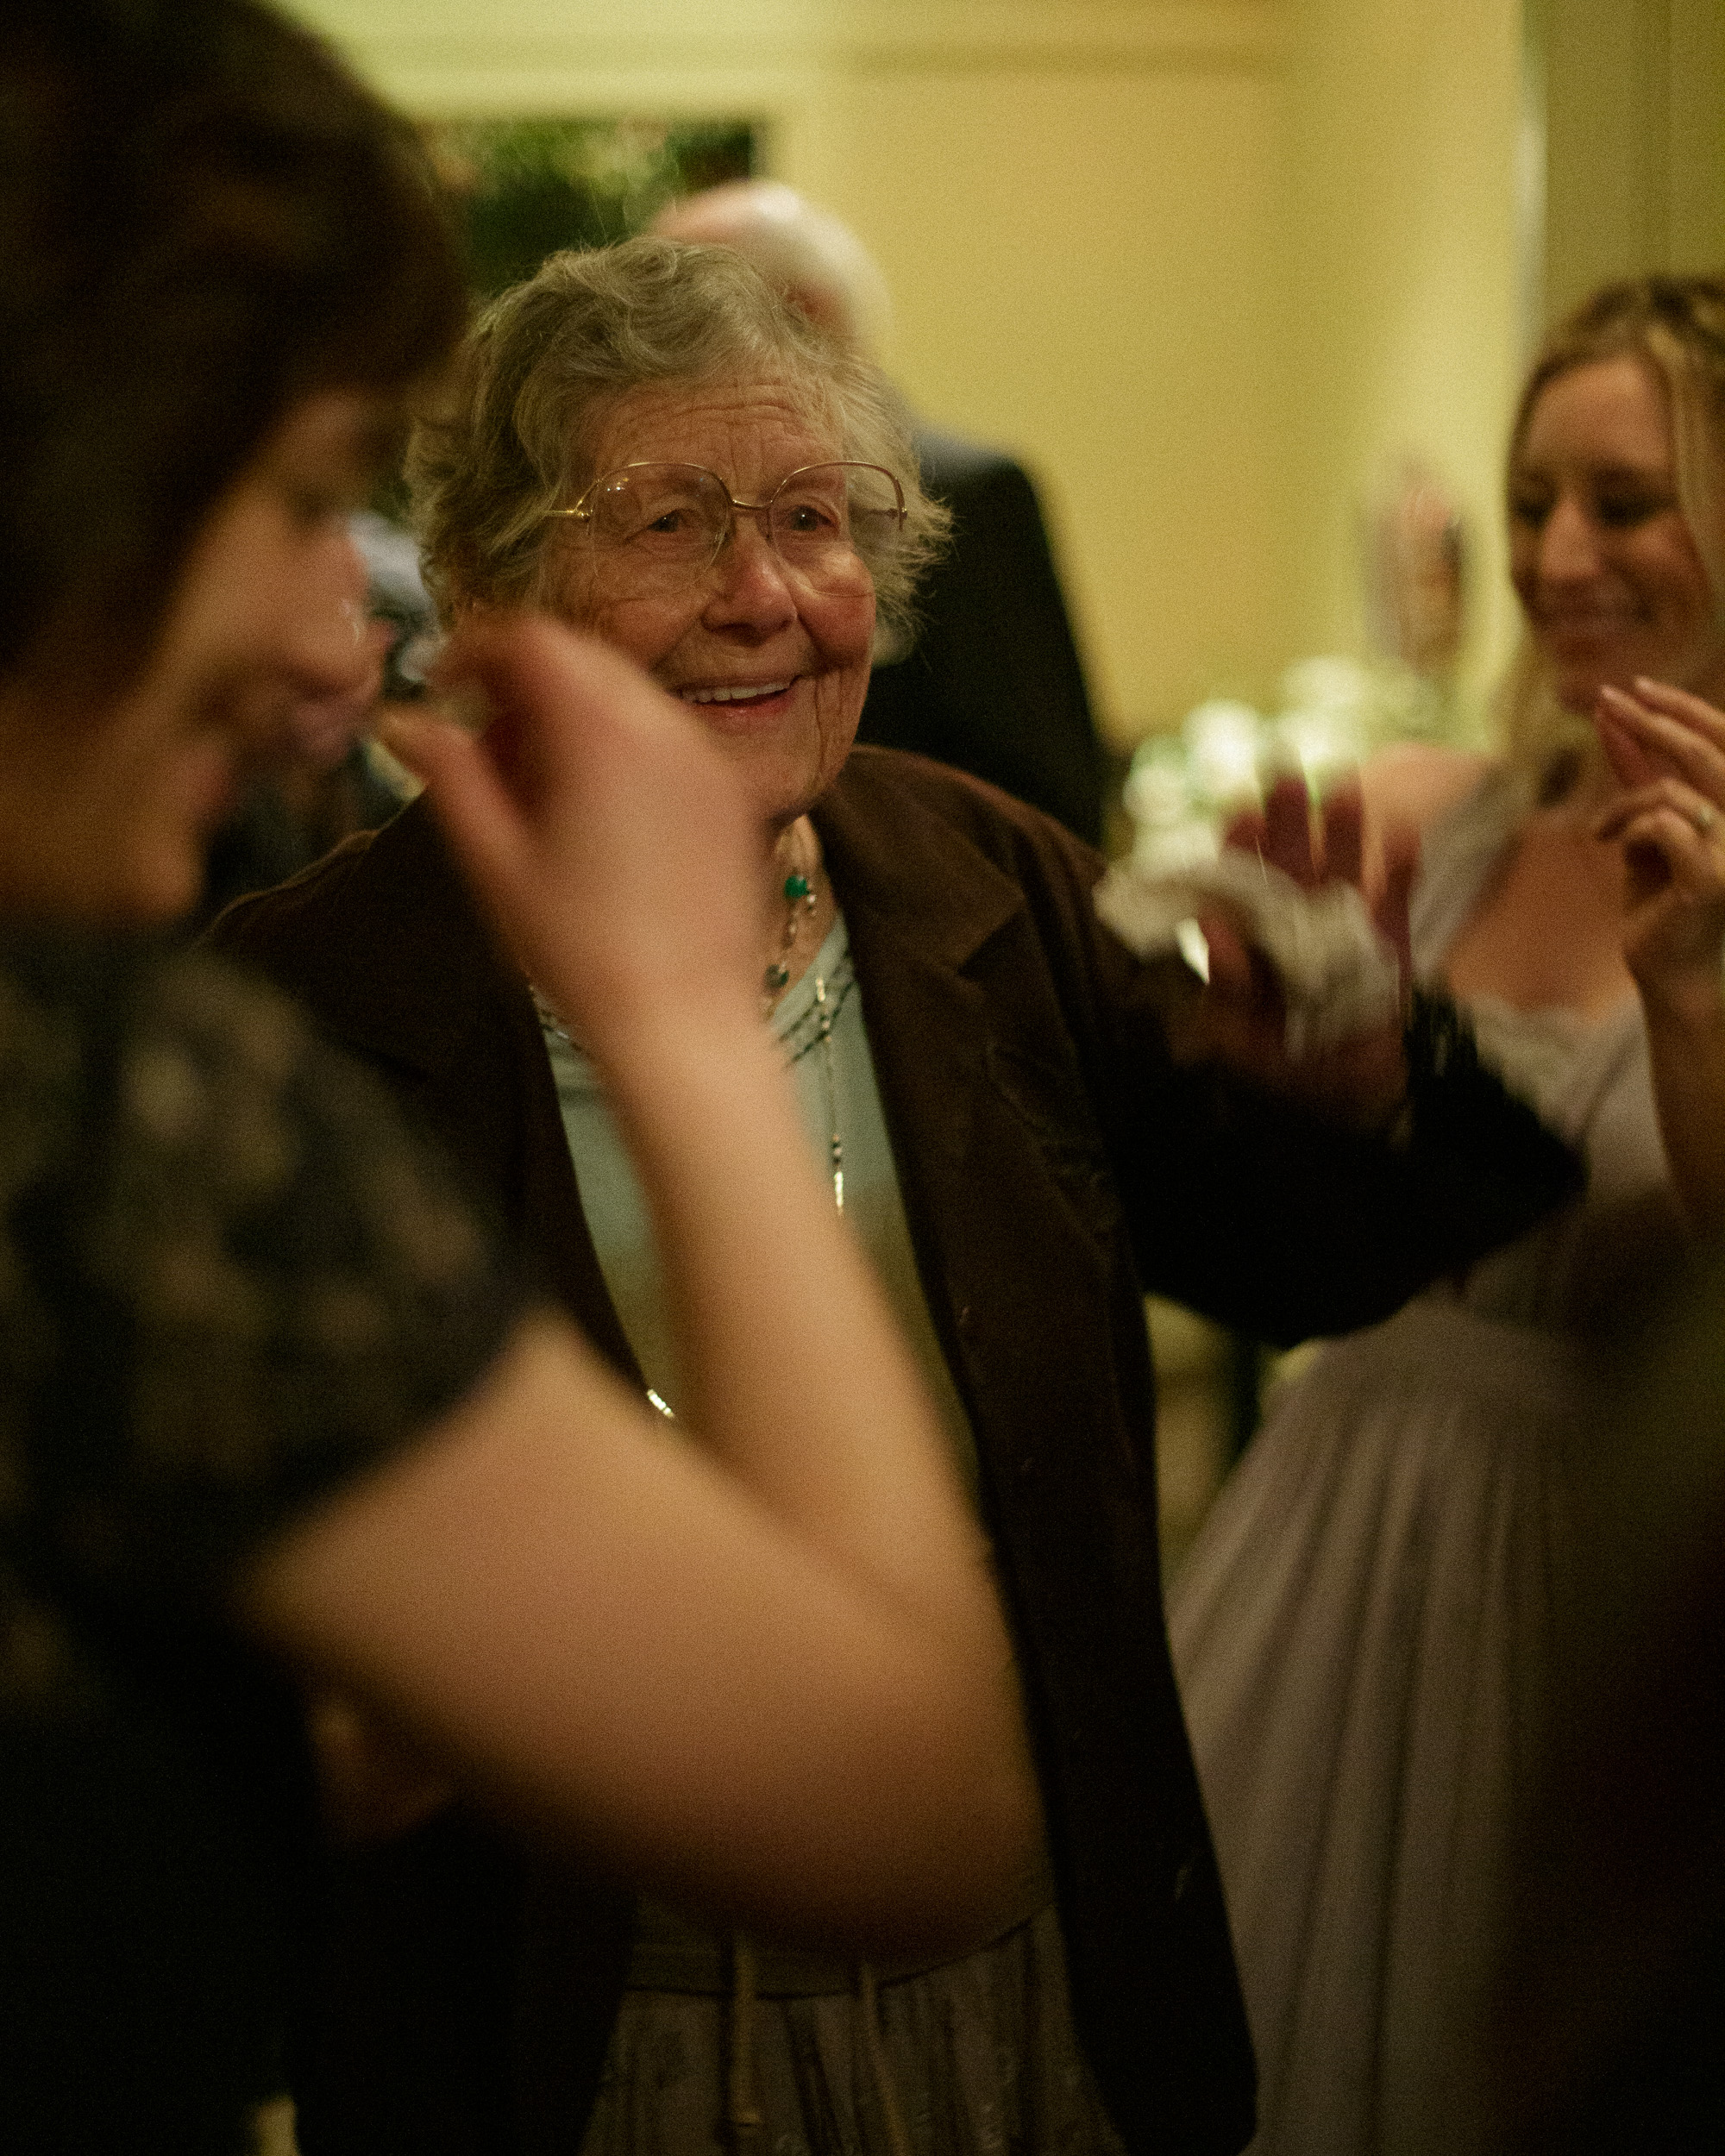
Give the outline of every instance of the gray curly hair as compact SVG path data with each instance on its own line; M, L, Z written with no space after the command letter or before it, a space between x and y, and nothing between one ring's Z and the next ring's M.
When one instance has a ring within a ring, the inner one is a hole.
M947 536L949 513L923 493L914 451L896 398L876 367L795 311L748 261L731 249L643 237L598 251L564 251L549 257L533 278L499 297L479 319L460 357L449 409L417 429L406 467L430 586L445 618L471 603L529 605L543 601L552 512L572 503L599 476L593 460L605 423L621 398L640 387L761 378L784 384L804 416L833 436L844 459L883 466L900 481L907 511L898 545L870 562L881 619L900 631L913 623L916 580Z

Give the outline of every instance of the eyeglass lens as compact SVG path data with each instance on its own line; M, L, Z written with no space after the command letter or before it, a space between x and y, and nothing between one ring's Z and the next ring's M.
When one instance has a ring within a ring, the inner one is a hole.
M625 551L632 565L675 574L698 573L716 558L732 530L736 514L729 492L716 474L697 465L647 464L626 467L600 479L588 498L589 529L596 544ZM817 575L841 571L859 556L866 562L879 557L896 539L903 517L900 499L890 474L872 466L835 462L794 472L778 485L762 514L771 544L787 566Z

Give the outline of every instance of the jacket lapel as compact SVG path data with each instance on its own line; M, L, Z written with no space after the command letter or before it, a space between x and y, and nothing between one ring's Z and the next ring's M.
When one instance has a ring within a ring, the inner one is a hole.
M571 1165L553 1077L530 994L475 907L422 798L377 836L350 867L342 950L307 975L307 994L344 1046L411 1071L428 1117L465 1169L489 1190L536 1281L575 1318L611 1365L637 1389L643 1383L603 1278Z
M814 815L829 874L843 911L862 994L871 1051L908 1212L925 1214L926 1193L914 1188L924 1158L957 1171L968 1163L975 1138L975 1102L983 1081L991 1019L988 996L965 970L982 947L1023 911L1023 897L1013 881L913 797L894 788L887 816L869 797L875 792L873 753L861 749Z

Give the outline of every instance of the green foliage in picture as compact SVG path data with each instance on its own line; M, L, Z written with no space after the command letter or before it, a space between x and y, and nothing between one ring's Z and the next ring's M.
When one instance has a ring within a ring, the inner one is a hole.
M756 128L748 122L690 122L534 119L448 123L431 130L434 150L464 210L474 291L482 299L531 274L547 254L561 248L605 245L639 231L668 199L730 179L750 176L755 169Z

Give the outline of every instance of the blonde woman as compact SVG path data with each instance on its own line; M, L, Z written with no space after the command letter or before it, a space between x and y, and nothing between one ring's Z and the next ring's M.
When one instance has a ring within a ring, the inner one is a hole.
M1658 278L1603 290L1558 330L1534 368L1515 415L1507 467L1512 574L1527 624L1502 761L1408 749L1365 774L1369 804L1422 827L1423 865L1412 904L1415 969L1446 986L1471 1012L1483 1053L1588 1156L1588 1194L1510 1247L1427 1291L1389 1322L1329 1347L1272 1409L1176 1583L1170 1622L1189 1723L1221 1862L1263 2078L1258 2150L1308 2156L1452 2156L1490 2140L1480 2015L1503 1906L1509 1830L1540 1745L1550 1572L1564 1549L1563 1445L1596 1408L1591 1352L1659 1257L1725 1219L1725 285Z

